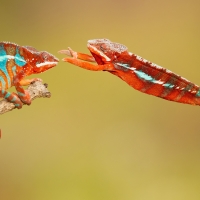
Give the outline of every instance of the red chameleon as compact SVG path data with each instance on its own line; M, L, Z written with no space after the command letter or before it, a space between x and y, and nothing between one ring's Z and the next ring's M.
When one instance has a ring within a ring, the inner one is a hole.
M85 69L96 71L107 71L117 76L123 80L135 89L147 94L156 96L168 100L188 104L196 105L200 105L200 87L194 84L182 77L174 73L151 62L150 62L135 54L128 52L127 47L121 44L112 42L107 39L96 39L92 40L89 40L87 46L93 56L87 54L79 53L74 51L70 48L67 50L58 51L72 57L65 58L62 60L71 63ZM97 65L90 62L97 62Z
M26 76L33 74L37 74L45 71L57 65L58 59L49 53L45 51L39 51L32 47L28 46L20 46L16 44L8 42L0 42L0 96L6 99L10 102L14 103L17 108L21 108L24 103L30 105L31 103L30 96L28 92L21 87L28 85L32 82L37 80L42 81L38 78L29 79L25 79ZM17 93L11 93L6 90L11 87L15 86Z

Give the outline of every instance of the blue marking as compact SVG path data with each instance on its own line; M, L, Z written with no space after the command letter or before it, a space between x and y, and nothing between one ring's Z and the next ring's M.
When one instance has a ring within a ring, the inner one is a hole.
M6 84L4 79L2 79L4 78L0 76L0 80L2 87L1 89L4 91L5 88L6 90Z
M14 96L11 101L11 102L15 102L17 100L16 96Z
M174 86L175 85L168 83L163 84L164 87L169 88L173 88Z
M159 84L160 84L165 87L167 88L171 88L170 89L174 87L174 85L169 83L164 83L163 85L161 80L160 83L158 83L160 82L151 76L141 71L135 71L135 72L140 79L145 79L143 80L148 81L152 83Z
M196 92L196 97L200 97L200 90L198 90L197 94Z
M25 62L24 57L19 54L19 50L17 47L16 49L15 62L18 66L22 67L26 64L26 60Z
M20 92L18 92L18 95L21 96L25 96L25 94Z
M10 94L8 91L7 93L4 97L5 99L9 98Z
M1 91L2 96L5 92L5 90L1 90Z
M114 66L115 68L120 70L125 71L131 70L130 65L125 63L115 63Z
M5 56L6 54L4 48L4 46L2 45L0 45L0 56Z
M154 82L156 81L152 76L148 75L145 73L141 71L135 71L136 75L137 74L140 79L143 79L147 81Z
M0 45L0 69L6 76L8 82L8 86L9 88L11 84L10 77L7 70L6 66L8 59L6 52L4 49L3 45ZM5 82L1 76L0 79L0 80L2 84L2 88L5 89Z
M16 73L16 66L13 66L12 69L13 74L15 77Z
M20 104L15 104L16 107L20 107Z
M141 79L145 79L143 80L148 81L152 83L158 84L158 80L157 80L151 76L141 71L137 71L135 70L136 75Z

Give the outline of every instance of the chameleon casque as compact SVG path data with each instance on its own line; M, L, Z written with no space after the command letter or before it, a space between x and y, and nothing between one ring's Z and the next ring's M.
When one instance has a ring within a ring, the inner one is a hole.
M17 108L21 108L24 103L30 105L31 103L30 96L28 92L21 87L28 85L32 82L37 81L37 80L42 81L42 80L38 78L28 79L23 79L27 76L33 74L37 74L45 71L57 65L59 61L56 57L45 51L39 51L32 47L28 46L20 46L16 44L9 42L0 42L0 96L6 99L10 102L14 103ZM5 90L13 86L15 86L17 93L11 93Z
M72 57L67 57L62 60L78 66L85 69L96 71L107 71L117 76L123 80L135 89L147 94L159 97L168 100L188 104L196 105L200 105L200 87L194 84L182 77L174 73L151 62L150 62L135 54L128 52L127 47L121 44L112 42L107 39L96 39L92 40L89 40L87 46L92 55L93 56L85 54L76 52L69 48L65 50L58 51ZM97 65L90 63L96 61Z

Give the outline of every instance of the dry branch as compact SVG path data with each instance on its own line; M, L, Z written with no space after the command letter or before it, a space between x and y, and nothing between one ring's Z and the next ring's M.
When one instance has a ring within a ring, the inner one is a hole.
M49 85L45 84L41 83L43 82L37 81L28 86L27 90L29 93L31 97L31 100L35 100L34 99L43 97L44 98L49 98L51 97L51 93L48 91L47 86ZM0 101L0 114L3 114L16 108L14 104L7 101L7 100L4 99Z

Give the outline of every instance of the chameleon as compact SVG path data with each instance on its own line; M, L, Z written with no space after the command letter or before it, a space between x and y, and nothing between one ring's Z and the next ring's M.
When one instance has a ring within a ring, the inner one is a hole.
M34 47L26 46L20 46L14 43L8 42L0 42L0 96L10 102L14 103L15 107L19 109L22 108L23 103L29 105L31 104L30 96L27 90L26 90L21 86L26 86L30 84L35 81L43 81L38 78L27 79L23 79L27 76L33 74L37 74L45 71L57 65L59 61L56 57L45 51L37 51ZM11 87L15 86L17 93L11 93L6 90Z
M69 48L65 50L58 51L69 56L62 60L88 70L97 71L106 71L118 77L135 89L141 92L158 97L171 101L188 104L195 105L200 105L200 87L196 85L184 78L170 71L139 56L128 51L128 49L125 45L113 42L107 39L95 39L91 40L88 40L87 46L92 55L76 52ZM93 63L96 61L97 65Z

